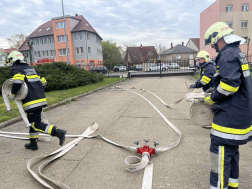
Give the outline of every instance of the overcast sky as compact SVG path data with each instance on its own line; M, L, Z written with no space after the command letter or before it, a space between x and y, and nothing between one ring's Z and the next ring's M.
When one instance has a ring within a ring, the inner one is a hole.
M161 44L169 48L172 41L174 45L184 42L187 43L189 38L195 38L199 37L199 25L200 13L217 0L64 0L64 5L65 15L69 15L73 16L77 13L84 16L104 40L111 40L119 45L123 45L123 43L129 43L137 45L150 45ZM62 16L61 0L1 0L0 5L1 9L0 14L0 48L9 48L5 38L17 33L23 33L28 35L42 24L50 20L54 17Z

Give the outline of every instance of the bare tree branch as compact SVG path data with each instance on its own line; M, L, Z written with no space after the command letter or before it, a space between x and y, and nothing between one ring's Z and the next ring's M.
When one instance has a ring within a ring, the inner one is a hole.
M11 48L14 48L19 49L19 48L24 41L25 41L27 37L26 35L21 33L22 34L15 34L12 36L6 38L6 39L8 42Z

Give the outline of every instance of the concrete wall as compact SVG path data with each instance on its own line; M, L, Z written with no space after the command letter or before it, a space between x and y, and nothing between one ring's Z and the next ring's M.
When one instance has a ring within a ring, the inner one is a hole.
M191 39L189 39L189 41L187 45L186 46L194 50L199 51L198 47L197 47Z

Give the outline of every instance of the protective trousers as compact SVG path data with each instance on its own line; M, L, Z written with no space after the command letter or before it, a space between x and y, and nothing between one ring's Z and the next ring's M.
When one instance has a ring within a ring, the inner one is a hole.
M210 184L210 189L238 189L239 167L239 146L237 145L230 145L222 144L212 139L211 141L210 150L211 163Z
M42 122L41 121L41 116L42 108L40 109L38 109L31 112L27 112L27 116L29 121L32 125L30 128L29 134L29 138L32 139L38 139L39 137L39 132L52 135L55 129L55 127L54 125L46 124Z

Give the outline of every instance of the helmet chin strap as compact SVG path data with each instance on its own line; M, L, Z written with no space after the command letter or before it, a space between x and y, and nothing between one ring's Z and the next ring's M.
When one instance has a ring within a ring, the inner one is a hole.
M218 47L217 43L214 44L216 52L219 53L220 51Z

